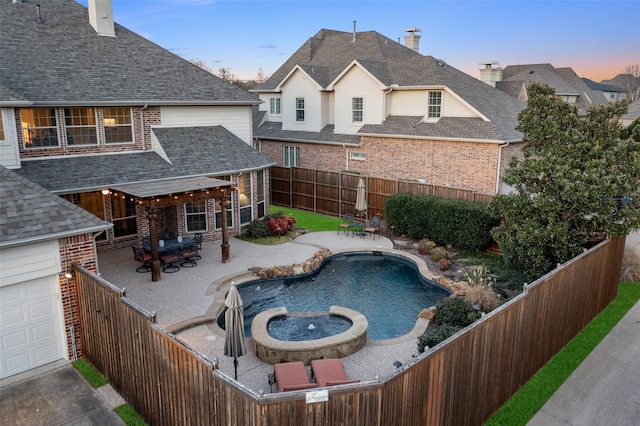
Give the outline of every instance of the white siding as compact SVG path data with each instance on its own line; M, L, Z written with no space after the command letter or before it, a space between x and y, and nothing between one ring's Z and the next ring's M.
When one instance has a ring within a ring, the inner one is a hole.
M350 134L355 134L360 127L364 124L380 124L384 118L384 95L379 83L358 67L354 66L334 85L335 95L335 129L336 133ZM363 98L363 122L359 123L352 123L352 97Z
M259 105L259 111L266 111L266 116L265 121L282 122L282 101L280 93L260 93L259 96L260 100L264 102ZM277 98L281 100L281 114L271 115L270 112L271 98Z
M251 106L163 106L161 109L161 122L163 127L194 126L221 125L251 146L252 142L252 131Z
M6 286L25 281L40 278L61 272L61 263L57 241L47 241L27 245L4 249L0 250L0 287Z
M387 107L390 115L426 116L427 110L428 94L428 90L418 90L404 91L391 91ZM453 95L443 89L442 108L442 116L451 117L477 117L478 115L466 105Z
M282 115L283 130L306 131L319 132L322 127L322 96L315 82L311 80L303 73L297 70L291 75L282 88ZM296 98L305 98L305 122L296 122Z
M0 164L8 168L18 168L20 165L18 142L16 131L16 126L14 112L13 108L4 108L0 110L0 119L2 119L5 138L0 141Z

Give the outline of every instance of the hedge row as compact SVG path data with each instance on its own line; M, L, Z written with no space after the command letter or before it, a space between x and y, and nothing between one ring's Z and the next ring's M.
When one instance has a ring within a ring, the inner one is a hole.
M498 225L499 221L490 215L485 204L456 200L441 199L429 196L404 193L399 193L388 197L385 206L385 218L389 226L393 226L396 234L404 235L418 239L428 239L434 241L440 245L451 245L459 249L472 250L483 250L493 241L490 233L491 229Z

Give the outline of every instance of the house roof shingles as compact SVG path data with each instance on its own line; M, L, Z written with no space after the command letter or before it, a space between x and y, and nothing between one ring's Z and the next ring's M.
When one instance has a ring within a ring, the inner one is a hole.
M169 161L163 158L160 153L153 151L71 157L73 156L37 160L23 161L21 169L15 171L53 192L67 193L97 190L118 184L201 176L220 176L269 167L273 162L221 126L200 126L196 127L154 128L153 131Z
M374 31L358 32L353 42L353 33L322 29L306 42L264 83L254 91L274 91L295 67L299 66L324 89L355 60L387 87L432 86L445 86L454 92L491 121L492 131L474 135L478 140L489 134L491 139L504 140L521 140L522 134L516 131L517 115L525 106L518 100L462 72L431 56L425 56ZM461 126L441 126L439 136L463 139L468 132L456 132ZM364 126L367 131L377 129L383 134L403 130L399 128L385 129L388 121L376 126ZM264 126L270 126L274 135L274 123L265 123L256 132L256 137L265 137ZM433 126L424 126L422 131L427 134ZM288 135L282 130L278 136L283 139ZM320 138L306 131L313 140ZM401 134L412 134L412 128Z
M78 235L108 229L111 225L83 209L48 191L44 188L32 182L4 167L0 166L0 232L0 247L15 245L33 240L57 239L63 236Z
M151 104L155 105L172 104L212 105L219 104L255 104L259 102L253 95L223 80L115 23L115 37L99 36L89 22L88 9L73 0L57 0L53 2L0 0L0 27L4 36L0 38L0 105L14 106L11 102L27 100L34 105L57 106L68 104L93 106L108 105ZM36 4L40 4L41 14L45 23L36 23Z

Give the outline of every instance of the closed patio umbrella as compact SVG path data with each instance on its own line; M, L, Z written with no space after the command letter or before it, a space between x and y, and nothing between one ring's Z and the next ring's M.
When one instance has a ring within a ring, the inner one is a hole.
M361 212L365 212L367 209L366 195L366 191L365 184L363 178L360 178L357 188L357 192L356 199L355 209Z
M247 353L244 332L243 303L235 285L232 285L225 300L225 305L227 308L225 315L225 327L226 333L224 351L225 356L234 357L234 366L235 378L237 381L237 372L238 362L237 358Z

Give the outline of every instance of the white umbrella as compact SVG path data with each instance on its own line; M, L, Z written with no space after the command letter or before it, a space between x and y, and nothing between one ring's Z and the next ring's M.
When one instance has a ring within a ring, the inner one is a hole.
M356 200L355 209L364 213L367 209L366 194L366 189L365 184L363 178L360 178L357 188L357 193Z
M247 353L246 348L244 330L243 303L235 285L232 285L225 300L225 305L228 309L225 313L225 328L226 332L224 352L225 355L234 358L234 366L235 378L237 381L237 372L238 362L237 358Z

